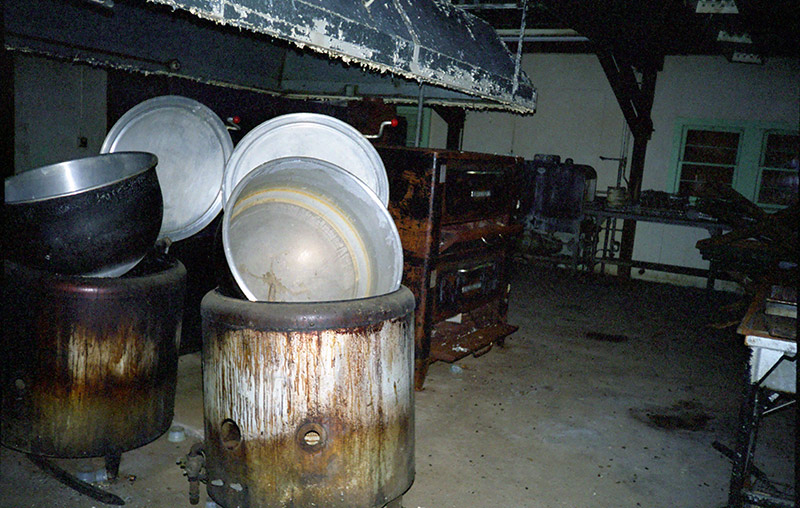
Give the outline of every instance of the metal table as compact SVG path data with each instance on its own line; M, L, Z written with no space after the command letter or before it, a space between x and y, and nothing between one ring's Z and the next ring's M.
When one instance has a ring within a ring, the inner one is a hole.
M632 220L638 222L649 222L706 229L711 236L717 236L733 228L728 225L698 214L695 210L681 211L666 209L643 208L635 205L628 205L618 208L608 207L603 199L586 204L583 211L586 218L594 222L596 226L593 230L592 237L587 243L591 246L591 256L587 256L600 266L603 273L606 264L622 265L682 274L707 277L707 287L712 288L719 272L716 264L712 262L708 270L696 268L634 260L624 260L617 257L618 245L614 238L616 233L622 231L617 221ZM602 245L599 239L602 233Z
M796 363L797 345L796 338L776 336L770 333L771 328L764 313L767 291L766 287L759 292L749 308L737 331L744 336L745 345L750 349L750 358L747 368L747 383L740 412L736 447L734 451L729 494L729 508L739 508L748 503L766 507L787 508L795 506L795 502L774 486L769 480L754 464L754 455L759 425L763 417L796 404Z

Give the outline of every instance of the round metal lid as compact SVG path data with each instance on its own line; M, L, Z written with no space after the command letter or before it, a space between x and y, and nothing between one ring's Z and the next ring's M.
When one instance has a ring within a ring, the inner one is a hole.
M250 301L325 301L348 300L393 292L401 285L403 258L401 241L393 219L386 207L369 187L344 169L322 160L304 157L288 157L273 160L254 169L237 185L226 205L227 209L222 224L222 240L224 251L231 273L242 292Z
M163 196L164 212L159 239L166 238L176 241L192 236L210 223L222 209L222 183L225 171L225 165L233 150L233 144L227 129L221 119L210 109L197 101L179 96L161 96L144 101L126 112L110 130L101 148L101 153L124 151L142 151L154 153L158 158L157 173Z
M326 161L344 169L366 184L378 197L385 207L388 203L389 193L388 180L383 162L373 145L358 130L341 120L325 115L313 113L293 113L274 118L263 123L252 130L238 143L227 164L223 184L223 198L226 211L228 207L228 201L235 187L246 175L266 162L286 157L307 157Z

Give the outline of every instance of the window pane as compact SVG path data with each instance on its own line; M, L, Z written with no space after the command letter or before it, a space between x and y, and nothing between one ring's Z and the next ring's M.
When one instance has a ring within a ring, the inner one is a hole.
M708 181L722 183L732 186L733 180L734 168L731 166L709 166L690 164L683 164L681 172L681 181L687 180L696 181Z
M701 130L690 129L687 133L686 142L687 145L709 146L716 147L722 147L738 149L740 133L736 132Z
M758 198L758 203L765 204L788 205L798 200L798 183L800 179L797 172L787 171L779 171L763 170L761 178L761 183Z
M800 150L800 136L797 135L772 133L767 135L767 140L765 149L763 166L780 168L789 167L792 160L798 158L798 153Z
M736 160L737 152L736 148L703 147L699 147L687 145L684 152L683 160L690 162L700 162L714 164L735 164Z

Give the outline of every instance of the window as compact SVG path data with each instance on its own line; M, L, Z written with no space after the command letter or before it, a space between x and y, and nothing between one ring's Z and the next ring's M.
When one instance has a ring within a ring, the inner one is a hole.
M713 181L733 186L735 169L738 159L741 133L736 131L710 130L704 129L686 128L683 143L683 148L680 163L680 178L677 192L682 195L691 195L701 181Z
M397 106L397 115L406 119L407 130L406 135L405 146L414 147L416 142L417 124L418 110L417 106ZM422 118L422 127L420 139L420 147L427 147L429 143L431 115L431 109L424 106Z
M726 184L763 208L773 211L782 208L797 200L798 186L798 150L800 139L797 132L751 121L728 125L723 122L682 120L676 124L676 134L672 168L673 174L671 191L683 195L692 195L702 181L711 181Z
M759 169L760 173L758 185L757 204L769 208L787 206L798 197L798 147L800 147L800 135L777 132L767 132L764 137L764 145Z

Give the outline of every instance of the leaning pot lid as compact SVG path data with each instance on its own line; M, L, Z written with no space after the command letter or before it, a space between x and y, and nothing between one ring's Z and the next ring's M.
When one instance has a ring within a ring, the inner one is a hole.
M126 112L110 130L101 148L101 153L124 151L142 151L154 153L158 158L157 173L163 196L164 212L159 239L168 238L173 241L182 240L200 231L214 219L222 208L222 184L226 163L233 150L233 143L227 129L221 119L210 109L197 101L179 96L161 96L144 101Z
M389 193L388 180L383 162L372 143L352 126L333 117L314 113L293 113L274 118L259 125L242 138L233 152L226 167L223 185L224 207L228 209L228 201L236 185L253 170L270 161L286 157L305 157L319 159L343 168L367 185L378 197L385 207L388 203Z

